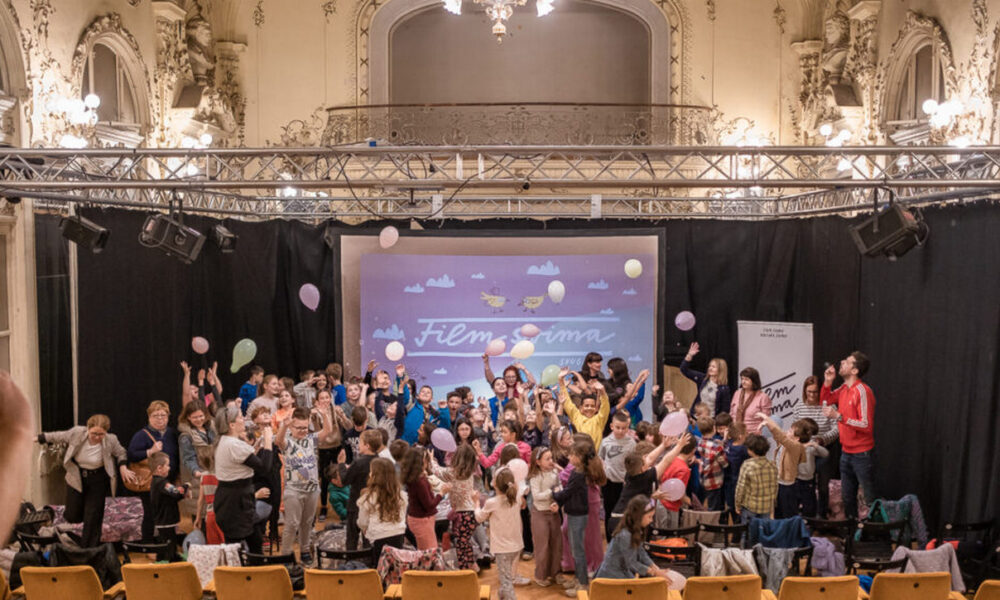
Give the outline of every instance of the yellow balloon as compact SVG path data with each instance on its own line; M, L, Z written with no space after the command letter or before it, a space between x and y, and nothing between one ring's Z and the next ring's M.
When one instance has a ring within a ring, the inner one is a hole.
M230 369L232 373L236 373L241 368L254 359L257 349L255 342L248 338L240 340L234 347L233 352L233 361Z
M633 279L637 278L641 275L642 271L642 265L640 261L636 259L630 259L625 262L624 268L625 272L628 277Z

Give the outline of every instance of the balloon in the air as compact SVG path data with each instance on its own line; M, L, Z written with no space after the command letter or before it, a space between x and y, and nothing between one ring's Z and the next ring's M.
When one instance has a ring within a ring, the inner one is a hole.
M662 435L670 437L676 437L681 435L688 427L688 419L685 411L675 411L667 415L661 423L660 427L660 431Z
M564 284L558 280L554 280L549 283L547 292L550 299L555 303L560 303L564 298L566 290Z
M689 311L682 311L675 316L675 326L682 331L689 331L695 326L696 322L695 316Z
M205 338L198 336L192 338L191 346L195 353L202 355L208 352L209 348L209 342Z
M450 430L446 428L440 428L440 427L433 430L431 434L431 442L436 448L444 452L454 452L457 448L455 440Z
M551 386L557 384L560 371L560 367L558 365L552 364L544 368L541 375L540 382L542 386Z
M665 496L668 501L674 502L678 501L684 497L686 486L680 479L673 478L667 480L660 486L660 490L664 492Z
M398 361L404 356L405 352L404 346L399 341L392 341L385 347L385 356L391 361Z
M506 349L506 342L502 339L492 339L487 345L485 352L488 356L498 356L502 354Z
M308 308L313 311L317 310L320 300L320 293L317 287L309 282L300 287L299 296L300 301Z
M641 275L642 271L642 265L640 261L636 259L629 259L625 262L624 269L625 272L628 277L633 279L637 278Z
M511 351L511 357L519 360L523 360L529 358L534 353L535 349L534 345L531 341L523 340L515 344Z
M527 338L531 338L535 337L540 334L540 329L536 325L528 323L521 326L520 331L521 336Z
M257 348L255 342L248 337L239 341L234 347L232 364L230 369L232 373L236 373L241 368L250 362L256 356Z
M387 249L395 245L399 238L399 232L397 228L393 226L387 226L380 231L379 238L379 243L382 249Z

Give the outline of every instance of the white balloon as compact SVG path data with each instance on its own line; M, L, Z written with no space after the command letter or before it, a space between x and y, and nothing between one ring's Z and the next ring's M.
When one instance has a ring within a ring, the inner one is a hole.
M519 360L523 360L529 358L534 353L535 349L534 344L528 340L520 340L511 350L511 357Z
M387 226L380 231L379 238L379 244L383 249L387 249L395 245L399 238L399 230L393 226Z
M641 275L642 271L642 265L640 261L636 259L630 259L625 262L624 269L625 272L628 277L633 279L637 278Z
M548 284L548 297L555 303L560 303L563 299L565 295L565 286L560 280L554 280Z
M404 357L405 351L404 345L397 341L392 341L385 347L385 356L391 361L397 361Z

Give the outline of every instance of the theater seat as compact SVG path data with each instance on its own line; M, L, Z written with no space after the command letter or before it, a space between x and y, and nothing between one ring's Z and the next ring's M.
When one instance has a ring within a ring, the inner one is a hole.
M768 590L762 588L761 578L757 575L739 575L735 576L709 577L692 577L687 580L683 595L683 600L775 600L774 594Z
M1000 580L988 580L981 583L975 594L974 600L1000 600Z
M44 600L101 600L122 595L124 591L124 585L121 581L108 590L103 590L96 572L91 566L81 566L51 567L23 567L19 573L24 584L17 593L24 593L26 598Z
M599 578L591 581L589 593L583 590L578 591L578 600L681 600L681 592L674 590L669 590L667 581L661 577L651 577L653 578L629 579L615 579Z
M477 574L472 570L449 571L419 571L411 570L403 573L402 582L400 586L401 597L405 600L490 600L490 587L486 585L480 585Z
M943 572L938 573L878 573L873 580L870 595L871 600L963 600L964 596L960 593L951 591L951 574Z
M218 566L214 572L214 590L218 600L292 600L293 592L287 569L281 565L242 567Z
M858 600L864 597L860 592L858 578L853 576L843 576L839 577L787 577L783 580L778 597L779 600Z
M201 600L203 592L196 568L190 562L179 562L168 564L126 564L121 567L126 593L129 597L144 600Z
M349 571L332 571L316 569L305 569L305 590L307 600L371 600L383 597L382 583L376 571L372 569Z

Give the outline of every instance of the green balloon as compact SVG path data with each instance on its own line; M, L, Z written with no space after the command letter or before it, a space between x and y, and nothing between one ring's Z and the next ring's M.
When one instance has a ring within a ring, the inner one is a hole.
M560 366L553 364L545 367L542 372L540 381L542 386L548 386L555 385L558 381L560 370Z
M236 373L241 368L254 359L257 349L255 342L248 338L240 340L234 347L233 352L233 361L230 369L232 373Z

